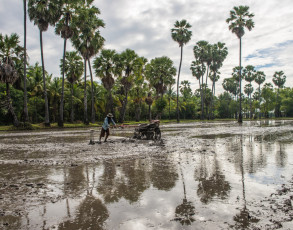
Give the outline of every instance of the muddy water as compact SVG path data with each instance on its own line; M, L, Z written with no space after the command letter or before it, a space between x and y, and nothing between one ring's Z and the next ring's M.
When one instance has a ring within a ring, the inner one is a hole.
M89 145L90 130L76 130L41 132L22 132L0 133L0 229L154 229L293 229L292 218L293 182L292 178L293 158L293 121L264 121L260 122L244 122L242 126L234 122L175 124L161 126L163 141L156 143L145 140L136 141L129 139L134 129L115 130L107 143ZM97 141L97 130L93 141Z

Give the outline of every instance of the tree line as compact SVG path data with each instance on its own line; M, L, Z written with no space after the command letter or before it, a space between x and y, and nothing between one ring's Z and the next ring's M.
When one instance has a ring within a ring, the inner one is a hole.
M248 118L267 116L274 109L276 117L285 116L292 116L292 89L283 87L287 78L282 71L276 72L273 77L273 82L276 88L270 83L263 84L265 80L264 72L256 71L254 66L250 65L243 68L241 64L241 39L244 34L244 28L251 30L254 26L252 19L254 15L248 12L249 7L245 6L234 7L227 21L230 30L238 36L240 42L239 65L233 69L232 77L224 79L223 83L224 93L216 96L216 83L220 77L220 70L229 51L223 42L212 44L206 41L198 41L193 48L194 58L190 66L191 74L198 80L199 88L193 93L189 81L180 81L180 74L183 52L183 46L190 41L192 34L190 30L191 26L186 20L176 21L171 31L171 38L180 45L180 60L178 72L169 56L157 57L149 61L144 57L140 56L133 50L127 49L120 53L114 50L104 48L105 40L100 33L100 29L106 26L104 22L99 16L101 11L93 5L93 0L27 0L23 0L24 20L24 46L20 45L19 36L15 33L8 35L0 35L0 99L0 124L7 124L12 123L19 127L21 120L25 123L36 123L43 122L47 127L52 122L58 122L58 127L63 127L64 122L75 122L82 121L86 124L94 123L110 112L114 114L116 120L122 123L126 120L137 120L157 118L175 119L179 122L179 118L192 119L237 118L241 123L243 110ZM54 26L56 33L64 40L63 55L59 62L61 77L54 77L45 69L43 43L43 34L50 26ZM39 29L41 64L36 63L29 65L26 47L26 24L27 12L30 19ZM70 52L66 51L68 39L76 50ZM242 93L242 78L247 82ZM258 89L254 93L253 82L258 85ZM93 75L99 78L101 83L94 81ZM174 89L176 74L177 78L176 91Z

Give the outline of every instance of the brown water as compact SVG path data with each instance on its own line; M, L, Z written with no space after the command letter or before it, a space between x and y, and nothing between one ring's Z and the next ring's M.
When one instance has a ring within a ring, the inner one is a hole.
M154 229L293 229L292 218L293 182L292 178L293 158L293 121L263 121L261 122L244 122L242 126L235 122L176 124L161 126L163 141L157 143L145 140L135 141L128 138L132 135L134 129L115 130L108 143L89 145L90 130L76 130L41 132L18 132L0 133L0 229ZM95 141L98 135L96 130Z

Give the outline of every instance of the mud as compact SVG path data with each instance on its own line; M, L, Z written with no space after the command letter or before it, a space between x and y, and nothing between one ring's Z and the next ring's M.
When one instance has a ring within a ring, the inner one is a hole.
M292 219L293 183L292 173L293 159L293 121L263 121L259 122L244 122L242 126L235 122L227 122L172 124L161 126L162 134L162 141L135 140L131 139L134 129L111 130L112 134L107 143L89 145L90 137L90 130L86 129L56 131L0 133L0 229L293 229ZM98 140L99 130L95 130L94 143Z

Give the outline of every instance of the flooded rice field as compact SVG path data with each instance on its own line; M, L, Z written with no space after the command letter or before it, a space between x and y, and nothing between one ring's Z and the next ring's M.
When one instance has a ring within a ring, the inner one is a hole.
M161 125L162 141L138 140L131 139L134 129L111 130L112 134L107 143L89 145L90 129L31 132L0 132L0 229L131 229L293 229L293 212L292 208L293 194L293 121L257 121L244 122L241 126L236 122L220 122ZM94 142L98 140L99 130L95 130Z

